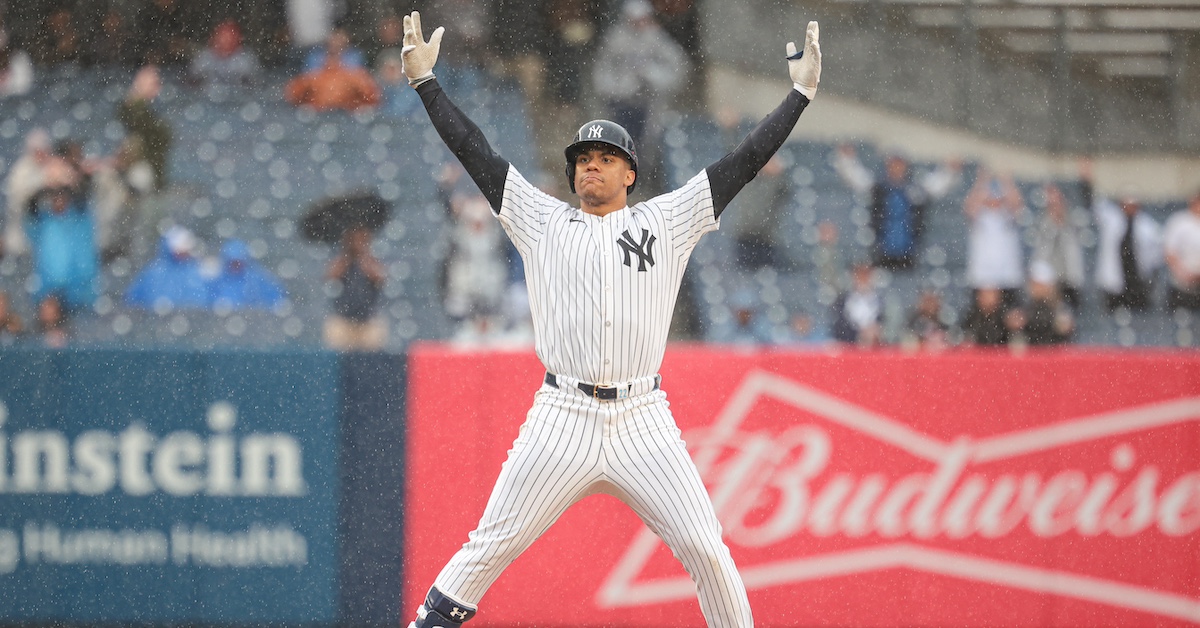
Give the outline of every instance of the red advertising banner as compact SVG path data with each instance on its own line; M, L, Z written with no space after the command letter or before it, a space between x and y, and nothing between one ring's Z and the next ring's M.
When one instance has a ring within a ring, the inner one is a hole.
M748 590L758 626L1183 626L1200 624L1200 353L1072 351L914 355L883 353L734 352L683 346L669 348L661 375L673 412L711 495ZM413 612L440 569L472 531L544 373L532 354L462 353L438 345L422 345L411 351L404 614ZM703 626L691 581L663 544L622 503L598 495L576 505L504 573L484 598L472 626Z

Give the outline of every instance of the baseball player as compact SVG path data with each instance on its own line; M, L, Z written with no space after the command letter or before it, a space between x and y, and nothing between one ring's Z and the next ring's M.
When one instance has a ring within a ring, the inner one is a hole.
M567 181L580 202L577 208L543 193L493 150L478 127L451 102L432 73L445 29L440 27L425 41L417 11L404 18L403 71L420 96L437 132L479 187L524 262L534 324L536 353L548 372L498 478L476 529L441 571L409 628L457 628L474 616L480 599L503 571L574 503L591 494L606 493L623 501L669 546L696 584L700 607L709 627L752 627L753 622L745 588L724 541L714 508L672 416L657 372L663 357L672 312L688 258L702 234L717 229L722 211L783 143L817 90L821 65L817 22L809 22L803 52L787 43L789 73L794 85L780 105L756 126L737 148L690 179L682 188L629 207L626 200L637 184L638 154L628 132L613 122L598 119L583 125L565 151Z

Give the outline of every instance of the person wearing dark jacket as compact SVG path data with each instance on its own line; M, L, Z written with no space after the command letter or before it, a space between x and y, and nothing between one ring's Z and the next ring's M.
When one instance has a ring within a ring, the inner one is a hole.
M136 74L126 99L118 107L117 118L129 135L138 138L141 144L143 155L155 174L154 189L159 192L167 187L169 155L172 142L172 131L168 123L153 109L152 104L161 90L161 80L157 67L152 65L148 65L141 68Z
M1002 291L997 288L987 287L975 291L975 299L963 319L964 342L979 346L997 346L1008 345L1012 339L1014 332L1019 331L1022 319L1019 311L1006 308L1004 305Z
M388 334L386 321L379 311L383 286L386 280L386 270L371 251L371 232L361 227L354 227L347 230L342 236L342 250L331 262L326 273L326 279L337 283L338 289L324 327L324 343L331 349L343 351L372 351L381 349L386 342Z
M888 156L885 163L885 175L881 180L864 167L853 148L847 144L839 148L834 161L835 168L847 184L866 201L869 214L869 225L874 235L872 246L872 260L876 266L890 270L905 270L913 268L920 250L925 224L925 213L929 204L946 195L958 181L959 165L955 162L950 162L920 177L912 177L908 161L897 155Z
M1068 343L1074 334L1074 320L1069 307L1057 288L1058 279L1053 267L1043 262L1038 262L1032 265L1027 290L1028 297L1023 310L1023 331L1028 345L1050 345Z

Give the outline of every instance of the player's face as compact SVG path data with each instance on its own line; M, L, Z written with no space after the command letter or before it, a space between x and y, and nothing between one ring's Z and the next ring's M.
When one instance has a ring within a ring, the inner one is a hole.
M575 184L577 193L584 202L593 205L602 205L618 200L626 194L627 187L633 184L636 175L631 168L629 162L615 150L610 148L597 147L585 150L576 157Z

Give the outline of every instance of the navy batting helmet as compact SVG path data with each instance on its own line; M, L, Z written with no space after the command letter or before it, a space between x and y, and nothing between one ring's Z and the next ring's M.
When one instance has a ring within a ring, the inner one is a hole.
M588 146L596 144L605 144L613 147L628 160L635 175L638 170L638 163L636 150L632 139L628 132L620 125L609 120L598 119L589 122L580 127L576 134L573 142L565 148L566 166L566 173L571 191L575 194L575 183L576 159ZM627 193L632 193L636 185L636 176L635 182L627 187Z

